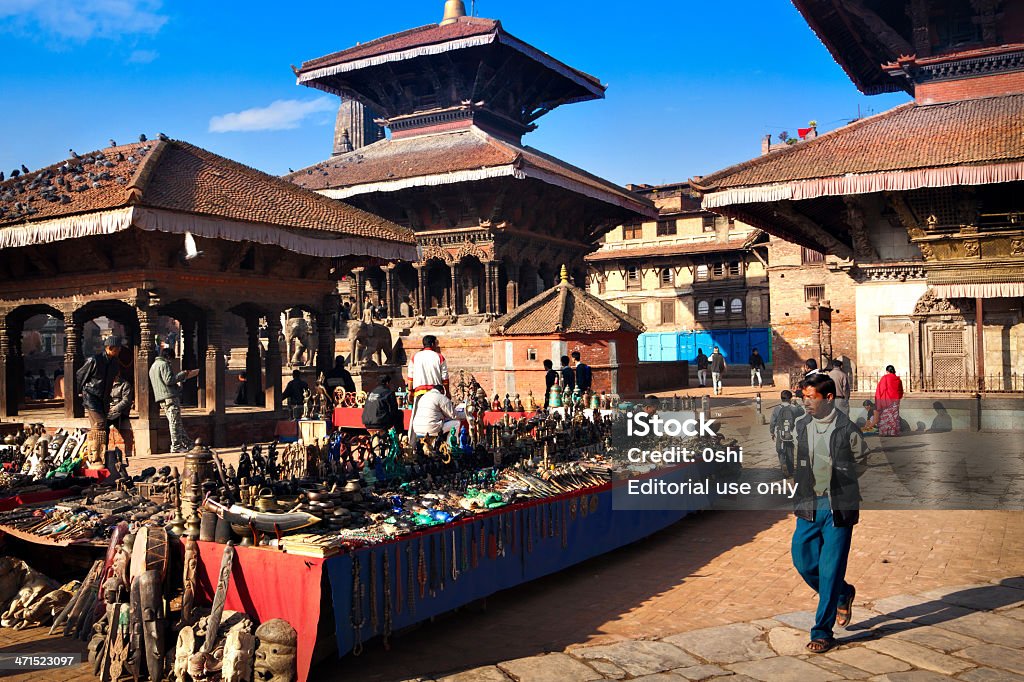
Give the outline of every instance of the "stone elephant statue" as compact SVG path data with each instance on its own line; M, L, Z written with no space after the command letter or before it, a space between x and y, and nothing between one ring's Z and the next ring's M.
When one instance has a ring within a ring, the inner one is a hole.
M295 366L304 364L312 364L314 346L310 324L303 316L287 319L284 330L285 338L289 354L289 366Z
M357 322L350 325L351 352L350 363L355 367L371 366L378 364L393 365L393 348L390 330L385 326L373 323Z

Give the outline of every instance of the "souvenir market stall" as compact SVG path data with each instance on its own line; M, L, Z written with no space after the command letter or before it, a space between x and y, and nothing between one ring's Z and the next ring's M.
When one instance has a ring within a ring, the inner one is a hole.
M612 411L585 409L586 396L564 395L562 408L516 420L509 412L497 423L485 424L485 403L467 402L465 424L415 449L397 432L373 435L343 430L309 442L252 444L243 448L236 465L200 443L186 455L182 468L150 469L107 486L82 490L58 504L23 506L0 515L0 530L22 526L19 532L39 535L42 541L95 548L97 556L84 580L63 585L40 573L34 593L18 599L0 590L7 621L16 626L53 622L53 629L89 642L90 660L101 680L170 670L176 680L246 679L241 673L263 665L264 679L307 679L320 640L334 638L339 655L358 654L364 643L499 591L557 571L651 534L711 502L698 499L692 509L673 511L612 511L612 472L625 465L612 448L612 431L621 427ZM22 580L12 594L24 591ZM27 577L32 567L18 568Z

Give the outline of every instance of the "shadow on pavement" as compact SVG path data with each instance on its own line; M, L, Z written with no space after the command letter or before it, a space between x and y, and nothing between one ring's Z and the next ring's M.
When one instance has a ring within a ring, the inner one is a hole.
M704 512L685 519L636 543L560 572L489 597L484 605L472 605L438 618L400 636L392 636L390 651L385 651L379 639L367 643L363 655L336 660L333 655L313 668L310 680L358 680L366 682L383 682L450 673L562 649L573 644L586 643L590 637L604 633L601 628L691 579L701 578L701 569L721 554L752 539L787 516L789 512L764 512L757 514L734 512Z

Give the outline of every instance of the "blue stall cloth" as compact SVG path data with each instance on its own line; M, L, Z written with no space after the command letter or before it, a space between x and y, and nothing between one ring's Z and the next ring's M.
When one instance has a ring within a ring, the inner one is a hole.
M670 525L696 510L614 511L612 507L612 487L611 483L550 498L518 504L332 558L325 563L332 593L339 657L361 650L362 643L375 636L388 634L498 592L555 572L644 538ZM352 609L357 598L361 608Z

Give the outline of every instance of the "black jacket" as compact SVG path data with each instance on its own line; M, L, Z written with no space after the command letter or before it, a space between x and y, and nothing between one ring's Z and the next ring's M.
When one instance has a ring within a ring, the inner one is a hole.
M390 389L384 386L378 386L369 393L363 410L362 419L364 426L369 429L388 429L393 427L400 433L404 431L404 415L398 406L396 394Z
M128 418L133 401L133 388L131 384L126 381L120 380L114 383L111 389L111 405L107 415L107 421L114 422L120 421L121 417Z
M570 392L576 387L575 371L571 367L565 366L560 371L563 387L568 387Z
M118 358L109 358L104 352L87 359L83 365L75 374L76 384L83 397L83 401L87 410L106 415L110 402L110 392L119 368Z
M856 433L856 443L863 444L860 430L843 412L836 410L835 427L830 437L829 448L832 460L832 471L829 494L835 527L846 527L855 525L859 519L859 505L861 498L858 481L859 473L855 460L862 453L853 451L851 436ZM814 479L809 453L808 431L813 419L809 414L796 421L796 434L797 452L793 478L797 486L794 503L794 515L809 521L814 521L815 506Z
M763 356L759 354L751 354L748 363L751 369L761 369L765 368L765 364Z
M576 366L575 370L576 386L583 392L591 389L592 385L592 371L590 367L584 363L580 362Z

